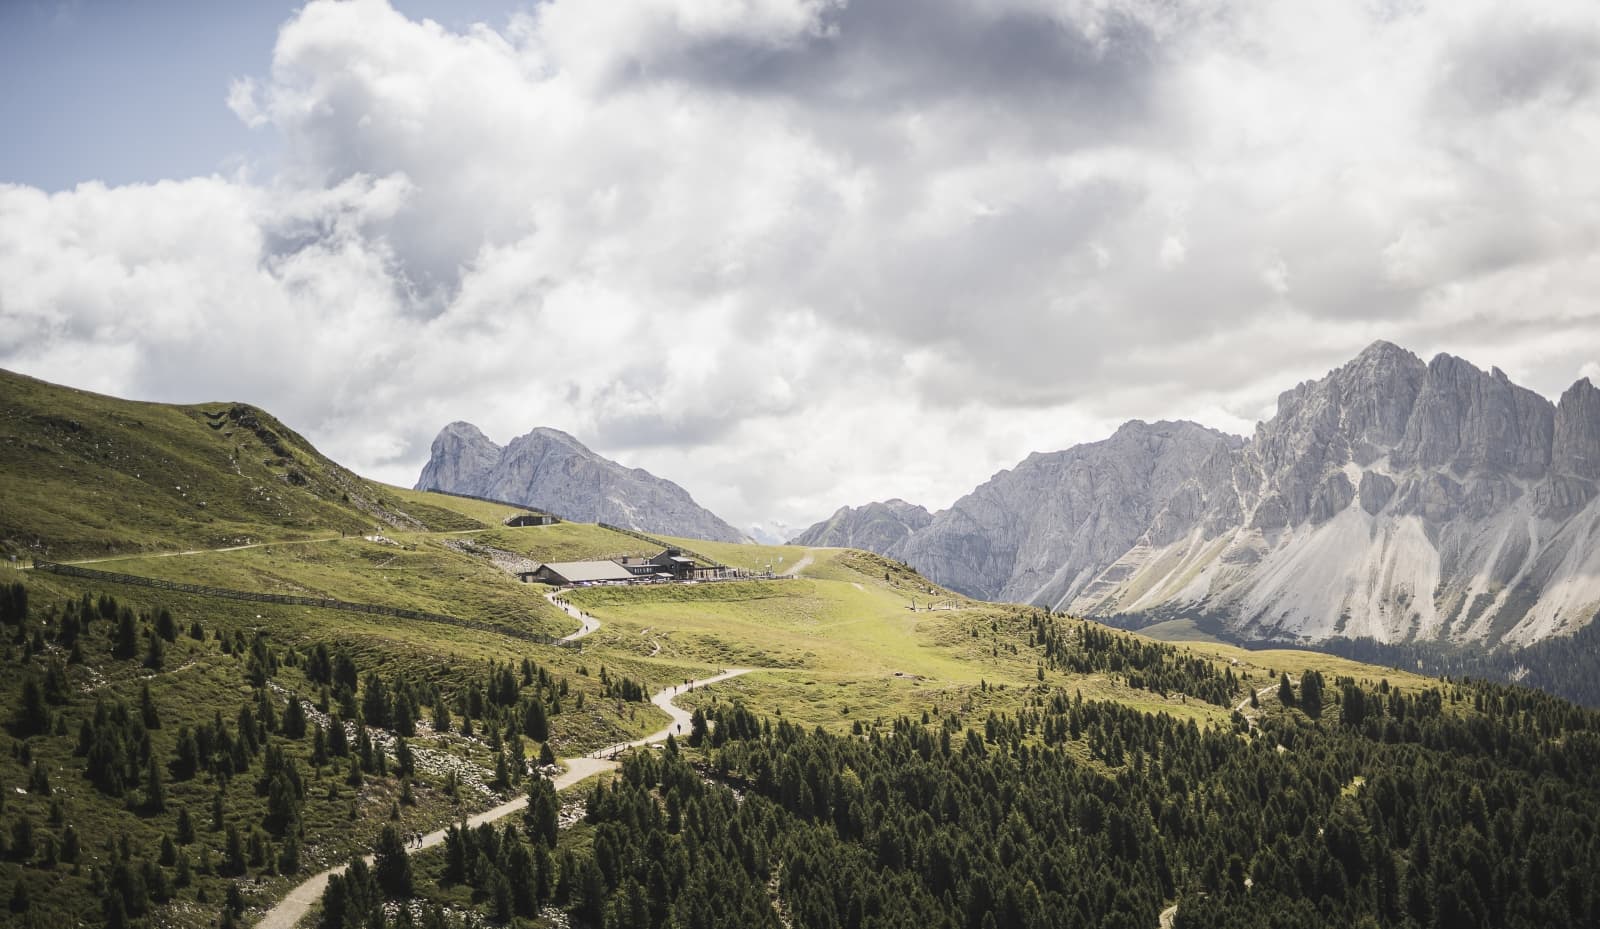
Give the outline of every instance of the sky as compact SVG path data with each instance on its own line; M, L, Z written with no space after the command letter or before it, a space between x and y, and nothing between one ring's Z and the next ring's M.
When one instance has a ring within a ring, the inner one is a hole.
M801 528L843 506L896 496L938 509L1028 454L1105 438L1125 419L1187 419L1246 435L1294 383L1323 375L1381 337L1424 356L1449 351L1554 398L1577 377L1600 378L1600 6L1591 1L1384 0L661 0L200 2L5 0L0 14L0 366L84 389L161 402L247 401L267 408L358 473L409 487L446 422L469 420L501 444L539 425L564 429L605 455L676 481L734 525Z

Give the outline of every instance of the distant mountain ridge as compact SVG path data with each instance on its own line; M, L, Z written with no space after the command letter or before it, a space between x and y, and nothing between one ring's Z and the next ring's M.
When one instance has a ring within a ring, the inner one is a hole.
M1035 603L1087 615L1205 615L1243 638L1300 641L1369 636L1380 641L1532 642L1583 627L1600 612L1600 392L1586 379L1574 383L1556 402L1443 353L1430 362L1387 342L1377 342L1344 366L1281 394L1276 414L1245 440L1191 423L1128 423L1107 440L1029 458L994 477L899 541L886 537L875 551L907 561L931 579L975 596Z
M914 532L928 526L933 516L924 508L896 498L868 504L858 508L842 507L829 518L812 526L789 541L791 545L855 548L884 553L897 549Z
M477 427L463 421L445 425L433 442L430 457L421 472L415 488L476 495L541 508L570 519L588 522L604 522L640 531L711 540L737 542L745 539L742 533L700 505L681 486L640 469L628 468L595 453L565 431L539 427L501 447L487 438Z

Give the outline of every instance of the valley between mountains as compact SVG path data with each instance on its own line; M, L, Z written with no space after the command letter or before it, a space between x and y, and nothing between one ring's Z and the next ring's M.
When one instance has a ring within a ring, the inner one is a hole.
M0 373L0 694L0 895L15 926L522 927L911 927L1531 926L1591 924L1600 912L1600 715L1548 694L1502 683L1445 680L1306 650L1156 640L1033 604L982 600L874 551L820 544L777 546L639 528L643 508L598 511L594 523L546 504L389 487L350 473L267 412L231 402L177 406L128 402ZM899 504L880 507L874 539L929 531L940 519ZM568 487L592 481L597 499L626 496L615 473L563 463ZM601 571L611 578L551 587L540 581ZM486 450L488 474L507 456Z

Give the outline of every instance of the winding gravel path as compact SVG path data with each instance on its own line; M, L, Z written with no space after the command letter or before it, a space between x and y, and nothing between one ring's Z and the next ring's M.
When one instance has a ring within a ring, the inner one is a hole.
M808 550L807 553L795 562L787 569L782 572L782 576L797 576L814 562L814 558L812 552Z
M562 637L557 641L564 642L577 641L597 631L601 626L599 621L583 611L560 599L560 591L551 591L544 594L545 599L557 608L562 610L572 617L580 621L581 625L579 630L569 635Z
M653 696L650 701L669 715L673 722L661 730L639 739L608 746L586 756L562 760L563 772L552 781L557 791L564 790L596 774L619 767L613 757L627 749L665 741L669 735L682 732L691 723L692 713L676 706L672 701L676 696L744 674L757 669L742 668L727 670L713 676L664 689ZM292 889L256 923L257 929L293 929L319 900L331 876L344 872L344 865L314 875ZM523 796L466 818L470 828L497 820L526 808L527 798ZM424 835L420 849L431 848L444 842L446 831L442 829ZM365 859L370 865L373 859L369 854Z

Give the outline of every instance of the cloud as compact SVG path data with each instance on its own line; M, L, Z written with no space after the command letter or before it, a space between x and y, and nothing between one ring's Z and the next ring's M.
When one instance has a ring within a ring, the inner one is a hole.
M409 484L443 423L468 418L501 442L538 424L566 428L602 451L676 480L735 523L807 523L845 504L895 495L937 507L1029 452L1104 438L1122 419L1188 417L1243 432L1285 386L1335 367L1376 337L1494 365L1552 395L1592 362L1600 324L1589 297L1600 283L1600 113L1591 105L1599 46L1590 4L1549 0L1536 17L1508 20L1492 2L1290 5L1257 0L1221 0L1176 6L1151 0L643 0L630 4L550 0L493 27L454 29L405 17L381 0L312 0L277 32L270 70L216 89L244 124L276 138L277 160L240 174L57 193L0 186L0 364L68 383L157 400L243 399L267 405L361 472Z

